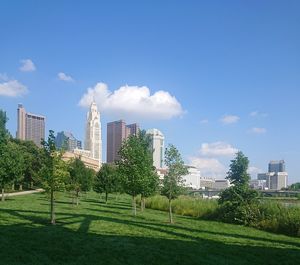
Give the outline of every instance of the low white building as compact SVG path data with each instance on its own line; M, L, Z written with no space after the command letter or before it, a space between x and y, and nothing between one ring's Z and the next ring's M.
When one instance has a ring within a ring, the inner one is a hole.
M185 182L185 186L194 189L200 189L200 182L201 174L200 170L195 167L189 166L188 167L188 174L182 177L183 178Z
M225 179L216 179L213 184L213 189L218 190L223 190L228 188L229 186L230 188L230 184L229 180Z

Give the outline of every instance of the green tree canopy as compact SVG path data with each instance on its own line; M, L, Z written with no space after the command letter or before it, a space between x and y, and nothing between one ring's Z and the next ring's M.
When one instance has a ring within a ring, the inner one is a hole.
M109 164L103 164L96 176L94 184L94 190L98 193L105 193L105 201L107 204L108 198L108 194L111 193L118 191L119 183L119 179L118 175L117 168L115 165Z
M165 164L167 167L167 173L164 177L162 190L161 191L162 195L166 196L169 201L169 219L170 223L173 223L172 212L172 207L171 203L173 199L177 198L179 195L183 193L184 189L184 181L182 177L183 176L188 174L188 171L185 165L177 148L173 145L169 145L165 152Z
M51 223L55 225L55 192L60 191L65 189L66 183L68 183L69 174L67 164L62 159L62 153L57 151L55 145L55 138L54 133L51 129L49 132L49 136L47 141L42 140L43 147L44 159L42 168L40 172L41 178L41 182L46 191L50 193L50 211Z
M231 184L233 184L248 185L249 183L250 177L247 171L248 170L249 162L248 158L240 151L236 154L236 156L234 160L231 160L230 168L226 178L227 179L229 180Z

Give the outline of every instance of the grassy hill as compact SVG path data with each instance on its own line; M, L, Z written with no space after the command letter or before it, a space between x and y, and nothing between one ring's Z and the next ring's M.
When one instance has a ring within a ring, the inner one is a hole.
M6 265L15 264L81 264L131 264L158 264L162 265L173 264L228 264L232 265L253 264L281 264L298 264L300 259L300 239L281 235L277 235L245 227L209 221L204 221L182 216L175 216L175 224L169 226L167 213L148 209L143 213L139 212L138 217L131 217L130 199L124 196L119 202L112 198L107 205L100 202L99 197L90 192L82 201L78 207L70 205L70 199L61 193L57 199L56 209L57 215L57 226L49 226L49 204L44 194L35 194L10 198L4 203L0 203L0 264Z

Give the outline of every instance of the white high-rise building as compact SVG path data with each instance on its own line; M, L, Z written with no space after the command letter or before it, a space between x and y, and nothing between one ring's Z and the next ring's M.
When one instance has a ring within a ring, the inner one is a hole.
M102 142L101 129L100 114L97 108L96 102L92 102L89 112L87 114L87 119L85 137L85 142L84 146L85 150L91 151L90 152L90 157L99 160L99 166L101 166L102 162Z
M150 129L145 133L148 134L150 137L152 142L153 156L153 166L154 166L158 169L160 169L164 167L164 136L161 131L160 131L157 129Z

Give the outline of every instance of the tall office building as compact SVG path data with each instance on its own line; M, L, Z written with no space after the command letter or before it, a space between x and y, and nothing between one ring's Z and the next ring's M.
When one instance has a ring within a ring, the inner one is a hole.
M90 109L87 114L87 119L85 135L85 141L84 146L85 150L91 151L90 152L90 156L95 159L99 160L99 164L103 163L102 162L102 144L101 129L100 114L97 108L96 102L92 102Z
M279 160L281 161L270 161L269 165L268 166L268 173L262 173L258 174L258 180L265 180L266 182L266 188L272 190L279 190L288 186L288 173L284 170L286 170L285 165L285 161L283 160Z
M17 115L17 138L23 140L30 140L34 142L37 146L41 146L41 140L45 138L45 117L43 116L30 113L27 113L25 109L22 104L18 104Z
M56 147L59 149L64 149L67 151L74 151L74 149L80 149L82 148L82 144L81 141L77 140L73 135L71 132L67 132L63 131L62 132L58 132L56 137L55 140Z
M285 162L284 160L276 161L272 160L274 161L270 161L268 167L268 172L285 172Z
M126 125L125 121L124 120L121 120L117 121L111 122L107 124L107 163L114 163L114 162L119 160L120 158L119 154L118 153L122 145L122 142L130 136L128 135L137 135L139 131L139 125L135 123L134 124Z
M161 131L160 131L157 129L148 129L146 133L150 136L153 153L153 165L158 169L163 168L164 166L164 136Z

